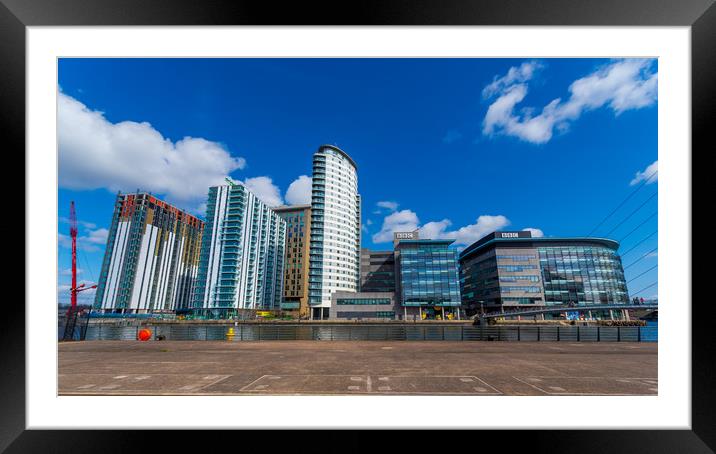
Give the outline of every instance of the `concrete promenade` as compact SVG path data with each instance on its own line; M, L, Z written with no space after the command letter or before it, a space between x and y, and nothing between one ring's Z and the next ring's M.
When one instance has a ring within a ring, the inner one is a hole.
M86 341L59 343L59 395L414 395L657 395L657 343L482 342L284 341L238 342L206 341L158 341L144 343L135 341Z

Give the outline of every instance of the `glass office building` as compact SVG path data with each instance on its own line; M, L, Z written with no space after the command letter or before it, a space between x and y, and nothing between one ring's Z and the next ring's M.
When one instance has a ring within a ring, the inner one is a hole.
M619 243L613 240L596 238L532 238L529 231L515 232L495 232L483 238L467 248L460 254L460 279L463 302L469 313L499 310L523 306L622 304L629 303L621 259L617 253Z
M410 240L398 240L395 246L397 272L399 273L399 292L404 319L416 318L421 319L442 319L459 318L459 310L461 303L459 284L457 254L455 250L448 248L455 240L408 239Z
M196 288L192 302L192 308L195 313L221 318L256 310L279 310L282 297L286 222L275 212L241 184L210 187L207 207L207 218L201 250Z

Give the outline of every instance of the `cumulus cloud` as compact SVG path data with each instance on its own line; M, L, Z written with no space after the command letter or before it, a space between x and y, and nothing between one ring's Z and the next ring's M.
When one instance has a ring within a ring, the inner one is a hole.
M380 201L375 204L379 207L387 209L391 211L396 211L399 205L397 202L389 201Z
M495 76L492 83L486 86L482 91L483 98L488 99L505 90L506 88L519 83L523 83L530 80L534 75L537 70L543 68L542 64L536 61L523 62L519 67L511 67L506 75L501 77Z
M64 269L59 273L63 276L71 276L72 273L71 268L67 268L65 269ZM76 268L77 275L79 275L83 273L83 270L80 268ZM69 285L68 288L69 290Z
M483 215L477 218L475 223L464 226L454 230L450 230L452 223L449 219L428 222L422 225L416 213L406 209L389 215L385 217L381 230L372 237L373 243L380 243L392 241L394 232L412 231L419 228L421 238L430 239L454 239L457 246L466 246L494 231L499 230L510 224L509 220L504 216Z
M164 194L167 201L194 209L206 198L210 186L223 184L225 177L235 170L244 168L246 163L244 158L232 156L223 145L201 138L187 137L175 142L166 138L150 124L146 122L124 121L113 123L107 120L102 112L91 109L72 97L60 92L58 96L58 121L59 185L64 188L78 190L104 188L113 192L143 190Z
M437 222L430 222L424 225L420 230L420 237L432 239L455 239L455 246L466 246L471 244L490 233L501 229L509 225L510 221L503 215L482 215L477 218L475 223L466 225L455 230L447 230L452 223L447 219Z
M273 183L271 178L266 176L258 176L260 177L247 178L243 182L246 188L254 194L262 201L270 207L275 207L283 204L283 198L282 200L280 189Z
M76 220L78 225L86 228L93 229L97 227L96 224L89 222L80 220ZM62 217L59 217L59 221L63 223L69 224L70 222L69 218L64 217L60 216Z
M544 234L542 230L537 228L528 227L521 230L531 232L531 236L534 238L539 238L544 236Z
M550 141L555 129L562 131L568 130L570 123L576 121L584 112L604 107L610 108L616 116L627 110L642 108L653 104L657 98L657 73L653 68L653 60L645 59L626 59L613 62L572 83L569 88L570 97L564 102L559 98L553 100L546 105L538 115L533 115L533 109L522 109L520 113L515 112L516 106L523 101L528 92L528 81L533 77L535 68L522 69L525 65L511 68L505 76L498 78L483 90L483 96L487 98L497 96L494 102L490 105L483 121L483 135L503 134L513 136L530 143L541 144Z
M658 179L658 160L646 167L645 171L637 171L634 178L631 180L630 185L635 185L645 180L647 185L656 182Z
M303 205L311 203L312 193L312 178L305 175L301 175L289 185L285 195L286 203L293 205Z
M99 246L106 245L108 234L108 229L104 228L100 228L96 229L88 229L86 235L79 235L77 238L77 249L88 252L96 252L102 249ZM71 238L68 234L58 233L58 246L65 248L71 248Z
M418 226L419 220L416 214L412 210L407 210L397 211L385 217L380 231L372 236L373 243L380 243L392 241L393 237L393 232L403 232L415 230Z

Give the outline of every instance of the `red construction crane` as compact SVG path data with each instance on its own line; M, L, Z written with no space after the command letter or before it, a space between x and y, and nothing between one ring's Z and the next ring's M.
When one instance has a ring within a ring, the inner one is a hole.
M71 273L72 279L70 292L71 294L71 305L69 312L75 313L77 308L77 294L82 291L89 290L97 287L97 285L86 287L84 283L77 286L76 259L76 243L78 230L77 227L77 222L74 201L71 201L70 212L70 229L72 258L72 266Z

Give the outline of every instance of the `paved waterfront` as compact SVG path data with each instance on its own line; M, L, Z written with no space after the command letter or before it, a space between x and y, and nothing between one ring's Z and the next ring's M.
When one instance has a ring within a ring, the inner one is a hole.
M191 341L138 342L132 341L84 341L59 344L59 394L67 395L356 395L657 395L657 343L484 342L278 341L247 342Z

